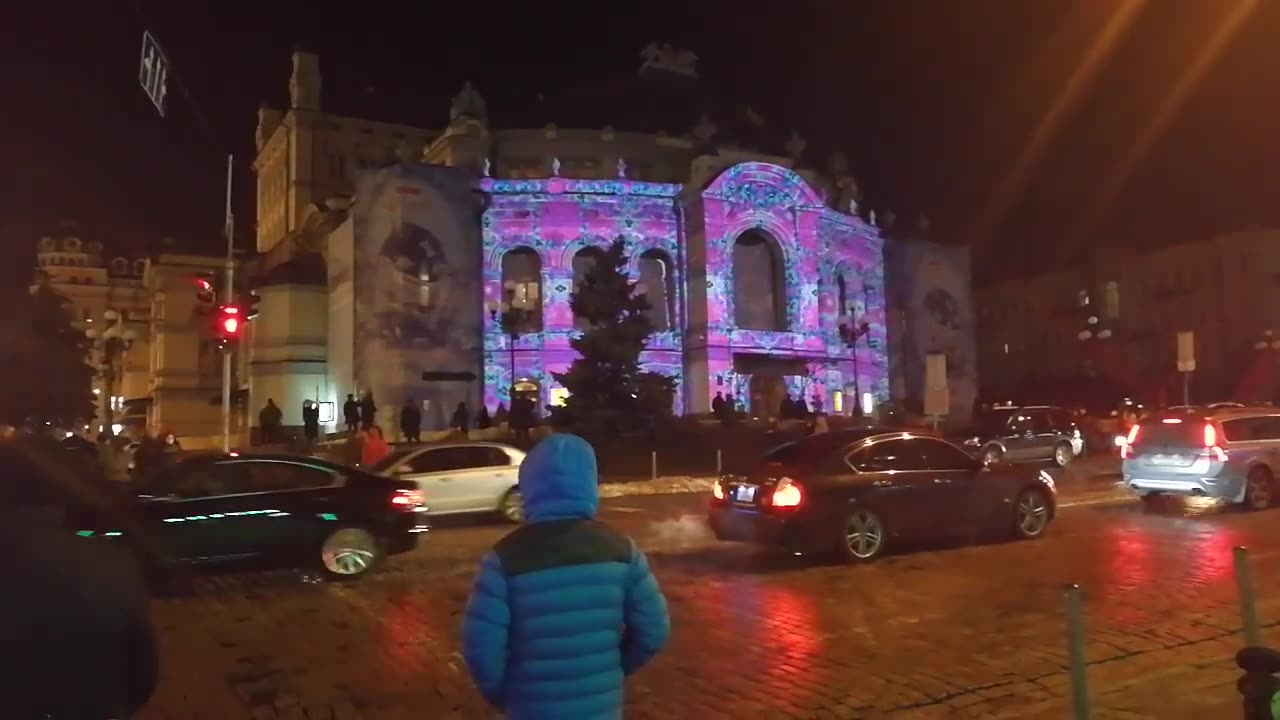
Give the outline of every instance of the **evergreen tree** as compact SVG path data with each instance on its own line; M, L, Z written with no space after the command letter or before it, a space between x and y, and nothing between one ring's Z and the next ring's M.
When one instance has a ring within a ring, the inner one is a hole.
M623 241L619 237L585 274L570 298L572 312L589 323L588 329L570 343L579 354L566 373L553 374L569 393L564 407L557 410L556 422L615 432L629 425L643 427L657 416L671 412L675 381L661 374L641 371L639 357L655 327L647 314L651 306L644 294L635 294L636 284L629 279L626 270L627 258Z
M89 339L72 324L72 319L65 306L65 299L44 285L31 293L15 293L4 302L8 309L0 323L0 366L5 369L0 375L0 421L15 425L30 421L63 424L94 418L94 403L91 389L94 370L88 363Z

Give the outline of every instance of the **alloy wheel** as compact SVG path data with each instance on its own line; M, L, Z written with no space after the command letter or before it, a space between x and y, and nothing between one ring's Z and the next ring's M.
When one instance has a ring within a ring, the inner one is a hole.
M1265 509L1271 506L1272 498L1271 480L1261 473L1252 473L1248 480L1247 493L1247 504L1254 509Z
M1054 459L1056 464L1060 467L1064 467L1071 461L1071 450L1066 444L1060 444L1055 448Z
M500 514L507 520L511 522L517 523L521 522L523 517L520 493L516 490L510 490L504 497L499 508Z
M1017 520L1019 531L1023 537L1031 538L1036 537L1043 532L1049 521L1049 512L1048 505L1042 494L1037 491L1028 491L1019 498L1017 509Z
M853 557L863 560L869 559L878 554L883 541L884 528L880 520L873 512L865 510L856 511L849 519L845 528L845 540L850 553Z
M359 528L343 528L332 533L325 541L322 548L322 562L327 571L338 576L353 577L361 574L370 569L376 560L378 551L376 538L369 531Z

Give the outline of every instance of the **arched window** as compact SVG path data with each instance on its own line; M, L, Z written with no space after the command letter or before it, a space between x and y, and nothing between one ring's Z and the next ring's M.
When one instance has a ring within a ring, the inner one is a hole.
M542 311L541 260L536 251L527 247L518 247L507 252L502 259L502 274L504 294L504 301L512 308L523 311L525 320L519 329L520 332L537 332L542 330Z
M838 295L838 308L837 315L842 318L849 314L848 305L847 284L843 273L838 272L836 275L836 280Z
M638 282L642 285L650 305L649 317L656 331L665 331L673 328L675 319L674 305L675 297L674 277L672 270L673 266L669 256L663 250L651 249L640 254L638 265Z
M589 246L577 251L572 259L573 283L573 290L576 292L587 272L591 270L605 253L599 247ZM584 318L575 315L574 320L575 329L584 330L589 327L589 322Z
M770 234L758 229L753 229L745 232L734 241L733 254L735 323L740 329L775 331L786 331L788 327L784 258L776 240Z

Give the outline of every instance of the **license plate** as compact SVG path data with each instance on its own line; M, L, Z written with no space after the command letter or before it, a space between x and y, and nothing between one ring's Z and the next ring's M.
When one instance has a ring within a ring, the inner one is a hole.
M1180 465L1185 463L1181 455L1166 455L1158 454L1151 457L1151 463L1155 465Z
M734 495L735 501L739 502L750 503L754 501L757 488L753 485L741 485L736 487Z

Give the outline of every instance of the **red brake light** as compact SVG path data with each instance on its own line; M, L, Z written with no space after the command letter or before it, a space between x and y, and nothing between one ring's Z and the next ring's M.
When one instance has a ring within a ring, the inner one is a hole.
M1132 447L1138 437L1139 431L1139 425L1134 424L1130 429L1127 436L1121 444L1120 449L1121 459L1127 459L1132 454Z
M799 484L789 478L784 477L780 479L772 495L771 503L774 507L785 508L796 507L800 505L803 499L803 492Z
M725 495L724 490L720 481L716 480L713 484L713 497L717 500L725 500Z
M419 507L425 504L423 493L417 490L397 489L391 499L391 504L397 508L408 509Z
M1227 455L1224 449L1218 445L1216 427L1211 423L1206 423L1203 430L1203 436L1204 444L1207 453L1213 456L1216 461L1223 462L1227 461Z

